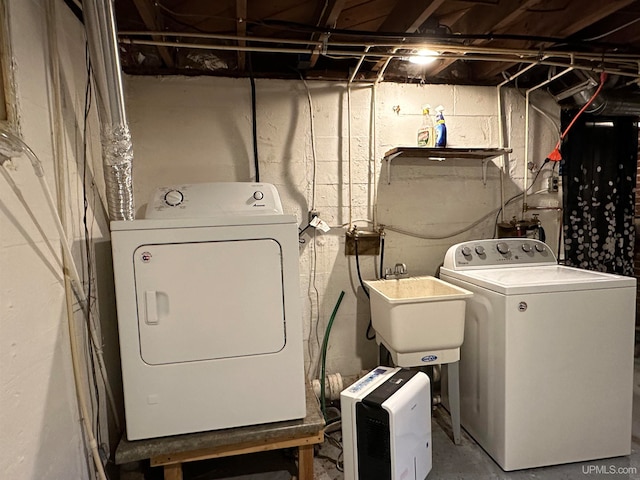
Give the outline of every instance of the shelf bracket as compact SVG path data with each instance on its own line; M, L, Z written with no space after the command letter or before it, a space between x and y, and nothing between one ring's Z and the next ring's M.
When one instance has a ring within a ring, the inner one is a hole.
M385 157L387 174L387 184L389 185L391 184L391 180L390 176L391 172L391 164L392 160L401 155L401 152L397 152L389 155Z
M482 162L482 176L483 186L486 186L487 182L487 175L488 165L489 159L483 159Z

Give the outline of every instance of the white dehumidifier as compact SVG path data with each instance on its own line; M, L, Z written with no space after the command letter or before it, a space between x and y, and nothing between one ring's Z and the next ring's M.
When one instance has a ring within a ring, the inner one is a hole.
M342 426L345 480L425 480L432 467L431 432L431 401L429 376L419 371L379 366L341 393Z

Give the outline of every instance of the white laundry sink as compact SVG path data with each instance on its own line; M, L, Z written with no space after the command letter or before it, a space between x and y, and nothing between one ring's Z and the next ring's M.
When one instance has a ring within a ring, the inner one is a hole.
M459 349L464 339L465 299L471 297L474 293L431 276L421 276L397 279L370 281L365 282L369 288L372 324L380 343L384 344L393 354L416 354L403 357L415 364L434 362L439 364L443 359L443 352L455 349L459 358ZM453 361L458 360L451 358L445 361Z

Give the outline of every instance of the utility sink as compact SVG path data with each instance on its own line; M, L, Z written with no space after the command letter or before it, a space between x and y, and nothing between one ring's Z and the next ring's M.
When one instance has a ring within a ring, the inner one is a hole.
M447 363L459 360L459 349L464 339L464 328L466 299L472 296L471 292L431 276L420 276L397 279L389 279L365 282L369 288L372 323L378 342L384 344L391 353L397 365L404 366L413 366L431 363Z

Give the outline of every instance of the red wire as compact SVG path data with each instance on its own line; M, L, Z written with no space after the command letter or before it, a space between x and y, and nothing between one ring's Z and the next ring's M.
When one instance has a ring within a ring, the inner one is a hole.
M602 72L600 76L600 83L598 87L594 93L588 101L580 110L562 134L558 142L554 151L559 150L561 143L564 139L567 134L577 120L582 114L590 105L600 93L607 78L607 72Z

